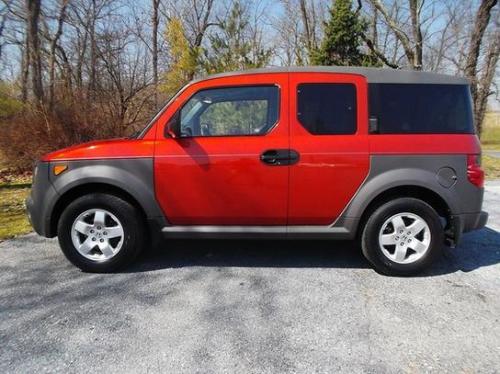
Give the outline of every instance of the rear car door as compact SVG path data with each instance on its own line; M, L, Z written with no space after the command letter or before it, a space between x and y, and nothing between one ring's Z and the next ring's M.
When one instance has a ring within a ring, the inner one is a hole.
M273 159L274 152L288 149L289 142L288 111L283 102L288 97L287 74L271 74L240 75L211 79L194 84L187 88L166 111L159 121L155 154L155 182L156 196L167 218L172 225L273 225L285 226L287 218L288 167ZM165 124L176 112L180 116L182 137L173 139L164 133Z
M290 73L290 148L300 155L299 162L290 167L290 181L288 225L329 225L335 222L363 182L369 172L367 85L365 77L351 74L317 73Z

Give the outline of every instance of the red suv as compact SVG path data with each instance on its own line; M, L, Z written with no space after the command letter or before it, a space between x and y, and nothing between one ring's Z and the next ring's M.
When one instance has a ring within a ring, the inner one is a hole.
M132 138L93 142L64 149L44 156L36 166L32 191L27 204L33 226L39 234L48 237L58 236L61 249L71 262L85 271L100 272L112 271L134 259L144 246L159 238L271 238L316 239L359 239L363 253L378 271L388 274L411 274L423 269L440 253L444 244L456 245L462 233L483 227L488 215L481 211L484 175L480 165L480 145L474 130L468 82L463 78L420 72L358 68L309 68L263 69L216 75L190 83L176 94L140 134Z

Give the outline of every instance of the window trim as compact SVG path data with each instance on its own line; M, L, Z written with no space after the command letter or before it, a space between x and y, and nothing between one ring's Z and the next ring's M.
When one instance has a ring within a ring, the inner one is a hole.
M356 135L359 131L358 100L358 88L355 82L302 82L297 84L296 89L296 109L295 114L297 122L307 131L307 133L313 136L345 136ZM301 121L299 117L299 90L301 85L350 85L354 87L354 91L355 103L356 106L355 111L355 127L353 132L347 133L338 133L316 134L311 132Z
M277 100L277 116L276 120L269 128L266 132L261 134L225 135L202 135L186 136L182 136L178 139L208 138L217 138L240 137L252 137L265 136L269 134L276 128L280 121L281 109L281 86L275 83L269 83L267 84L251 84L229 85L223 85L219 86L209 87L202 88L194 92L189 98L185 100L182 104L177 110L172 117L177 114L180 116L182 110L193 97L200 92L214 89L237 88L267 87L276 87L278 95ZM165 138L169 138L166 135Z

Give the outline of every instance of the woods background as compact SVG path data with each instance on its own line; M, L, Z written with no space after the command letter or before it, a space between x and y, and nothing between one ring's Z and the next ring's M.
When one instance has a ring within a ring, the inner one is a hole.
M189 80L212 73L257 67L281 65L359 65L441 72L468 77L471 81L477 129L480 135L487 105L498 107L497 68L500 51L499 0L279 0L178 0L0 0L0 151L9 166L20 171L30 169L37 156L53 149L88 140L127 135L142 127L168 97Z

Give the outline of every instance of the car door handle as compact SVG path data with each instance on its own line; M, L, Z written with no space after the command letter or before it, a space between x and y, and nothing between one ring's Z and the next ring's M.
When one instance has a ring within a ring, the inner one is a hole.
M296 151L288 149L278 149L274 150L268 150L264 152L260 156L260 160L264 163L274 166L281 166L290 165L295 163L299 160L299 155Z
M263 162L267 164L273 165L277 164L278 161L283 158L279 150L268 150L261 154L260 159Z

